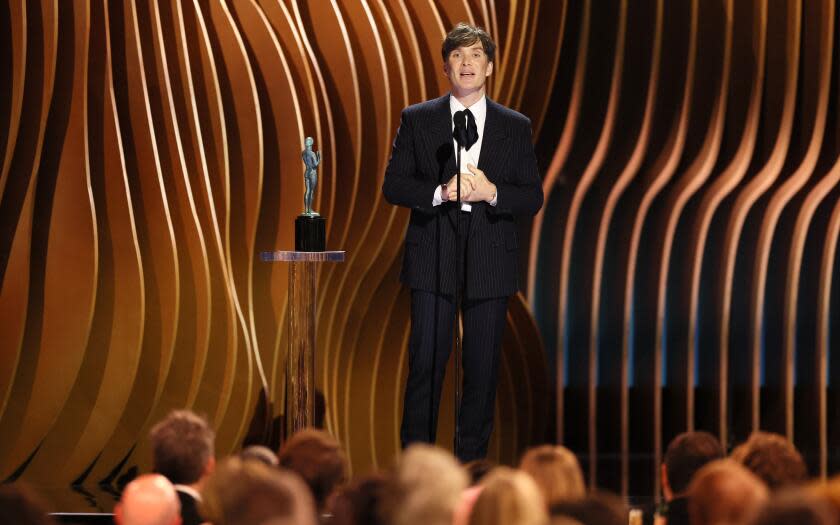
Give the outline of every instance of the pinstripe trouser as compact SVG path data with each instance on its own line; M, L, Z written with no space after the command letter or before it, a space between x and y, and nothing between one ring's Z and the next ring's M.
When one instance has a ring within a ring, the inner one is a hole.
M411 331L409 343L409 373L405 393L401 437L403 448L413 442L435 442L439 407L446 366L453 346L453 332L455 316L454 297L420 290L412 290L411 317ZM459 414L460 446L454 453L463 463L485 457L493 425L494 408L499 357L506 316L508 297L477 300L463 300L462 305L464 333L463 338L463 395Z

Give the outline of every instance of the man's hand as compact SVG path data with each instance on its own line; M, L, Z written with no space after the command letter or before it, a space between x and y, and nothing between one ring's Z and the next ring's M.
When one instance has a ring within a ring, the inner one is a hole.
M465 176L471 181L473 189L466 198L462 195L462 200L469 202L475 202L484 201L489 203L495 198L497 189L495 185L489 181L483 171L479 169L474 165L468 163L467 167L472 174ZM462 174L462 181L466 177Z
M469 202L468 199L474 190L474 185L473 176L469 174L461 174L461 200L465 202ZM450 181L446 183L447 195L441 195L443 201L453 201L457 200L457 175L451 178Z

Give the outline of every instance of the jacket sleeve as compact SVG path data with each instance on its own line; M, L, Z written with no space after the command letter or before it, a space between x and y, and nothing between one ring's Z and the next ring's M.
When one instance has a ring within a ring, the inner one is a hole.
M543 205L543 190L533 146L530 120L526 119L521 129L517 130L516 135L513 139L515 151L514 156L514 174L507 181L497 184L497 202L495 207L487 206L488 213L529 216L535 215Z
M393 144L392 153L386 169L382 189L385 198L390 204L406 207L426 213L433 214L439 211L432 204L437 183L432 180L424 180L416 165L416 161L414 147L415 143L413 122L407 110L403 110L399 127Z

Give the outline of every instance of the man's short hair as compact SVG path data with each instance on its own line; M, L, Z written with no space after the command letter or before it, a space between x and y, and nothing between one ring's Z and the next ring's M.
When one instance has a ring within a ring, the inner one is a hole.
M174 484L192 484L198 481L204 473L207 465L214 454L214 443L215 435L205 419L188 410L177 410L172 412L154 426L150 433L153 456L154 470L168 478Z
M443 42L442 47L442 57L444 62L446 62L451 52L457 48L470 46L480 41L485 54L486 54L489 62L493 62L495 58L496 44L487 32L483 28L460 22L448 33Z
M806 465L802 457L793 444L788 439L781 435L767 432L754 432L747 441L734 449L730 458L739 462L763 480L771 490L802 483L807 480L808 474Z
M692 478L699 469L711 461L724 458L724 451L718 439L708 432L686 432L679 435L671 441L664 456L664 460L668 481L672 491L676 494L682 493L687 489Z
M296 472L308 485L315 499L316 506L319 510L323 510L329 496L336 488L347 480L347 459L339 442L329 434L324 431L310 428L299 431L286 441L279 451L278 458L280 466Z

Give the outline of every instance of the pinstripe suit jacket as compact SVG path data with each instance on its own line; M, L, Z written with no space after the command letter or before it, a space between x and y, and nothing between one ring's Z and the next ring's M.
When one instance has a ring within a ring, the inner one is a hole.
M449 101L449 94L439 98L408 107L403 112L384 179L383 192L386 200L392 204L411 208L411 215L406 235L401 281L411 288L449 295L454 294L456 276L454 271L456 204L448 202L433 208L432 202L436 187L448 181L456 172ZM509 296L517 292L517 236L514 221L514 215L534 215L542 206L543 194L531 137L530 119L488 99L484 134L478 166L497 187L497 203L495 207L483 202L473 203L466 259L465 297L472 299Z

